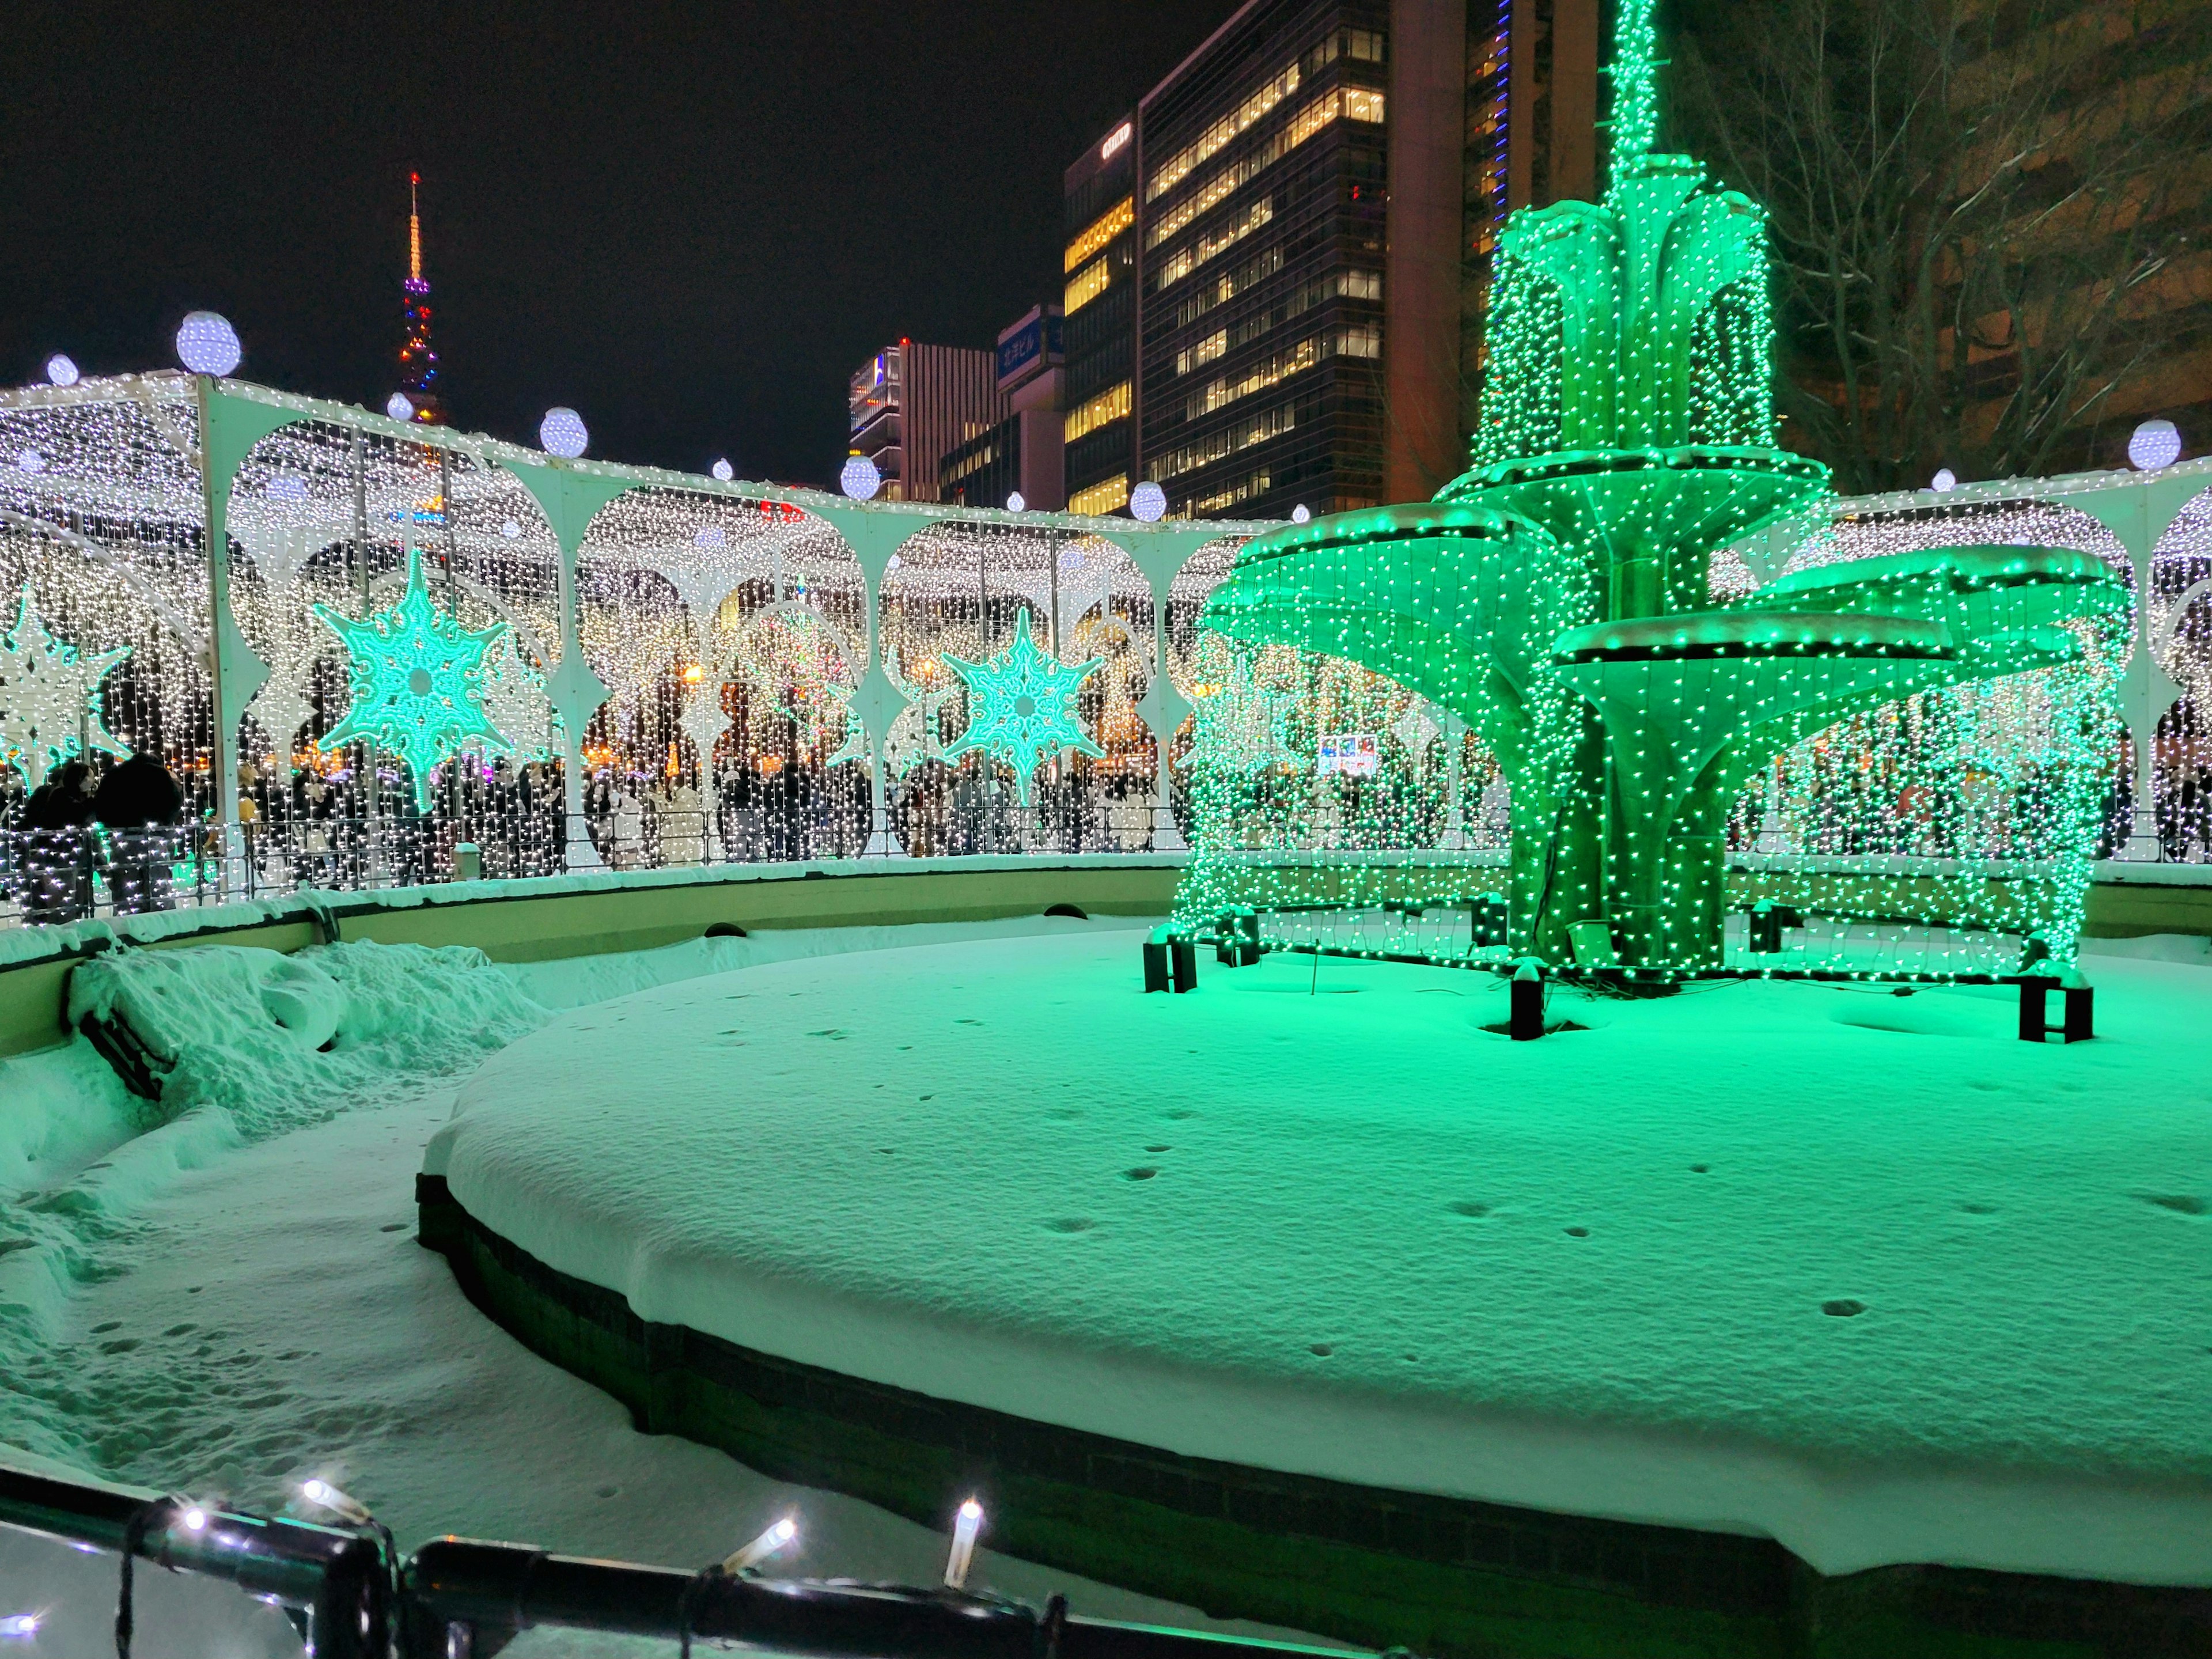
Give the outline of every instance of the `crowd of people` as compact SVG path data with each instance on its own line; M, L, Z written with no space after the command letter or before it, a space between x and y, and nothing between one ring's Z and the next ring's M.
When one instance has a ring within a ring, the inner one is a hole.
M604 866L623 871L721 862L794 861L862 856L875 831L868 771L857 763L830 767L774 754L718 760L704 780L595 768L583 787L583 818L572 836L558 763L473 761L440 770L425 811L405 771L387 761L372 784L362 769L243 761L237 770L240 833L226 856L213 834L205 770L188 775L190 790L155 756L136 755L100 769L72 759L27 793L12 770L0 767L0 890L27 922L58 925L107 907L121 914L174 907L179 883L247 896L309 886L335 890L559 873L586 840ZM1024 803L1008 775L977 757L957 767L933 758L893 782L885 797L887 828L905 852L921 857L1000 853L1143 851L1153 840L1151 779L1077 760L1041 768Z
M135 754L106 769L94 788L90 768L82 760L69 760L28 793L7 841L5 877L27 922L53 924L73 921L93 909L94 881L105 880L114 911L125 914L169 908L174 904L173 865L180 836L185 793L166 767L152 757Z

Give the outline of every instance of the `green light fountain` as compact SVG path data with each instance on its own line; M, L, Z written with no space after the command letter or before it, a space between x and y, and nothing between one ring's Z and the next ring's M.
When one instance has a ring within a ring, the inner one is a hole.
M1711 187L1692 158L1652 153L1656 112L1650 0L1623 0L1615 47L1612 175L1605 200L1517 211L1505 225L1492 310L1488 377L1472 469L1426 502L1324 517L1248 542L1201 619L1231 639L1337 656L1397 681L1464 720L1498 759L1511 788L1510 941L1514 951L1565 963L1576 923L1602 922L1609 953L1627 967L1692 970L1721 966L1725 821L1748 781L1790 745L1856 713L1930 689L2081 661L2082 621L2126 609L2129 592L2100 560L2068 550L1966 545L1803 569L1716 608L1708 575L1717 550L1829 499L1826 467L1773 447L1767 256L1763 210L1741 194Z

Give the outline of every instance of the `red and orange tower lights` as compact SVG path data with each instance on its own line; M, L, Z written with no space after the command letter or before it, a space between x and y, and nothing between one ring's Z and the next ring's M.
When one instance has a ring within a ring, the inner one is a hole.
M426 424L445 424L447 416L442 395L442 374L437 353L431 343L432 307L429 302L429 285L422 274L422 242L419 209L419 173L410 173L410 271L404 284L404 339L398 354L400 371L399 390L392 401L391 414ZM404 415L398 407L403 398L407 407Z

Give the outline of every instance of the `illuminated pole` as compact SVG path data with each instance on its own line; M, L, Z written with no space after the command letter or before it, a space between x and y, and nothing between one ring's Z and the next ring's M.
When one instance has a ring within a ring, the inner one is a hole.
M205 374L195 374L193 380L199 428L198 459L202 489L205 549L210 587L209 617L209 675L213 738L210 765L215 773L217 846L217 896L226 896L233 880L239 813L234 720L224 686L225 624L229 608L229 577L225 508L229 483L227 471L220 477L213 434L213 379Z
M370 553L368 529L365 436L357 428L351 434L358 597L361 617L365 621L372 613ZM372 885L378 869L376 830L379 786L375 744L373 736L363 737L362 772L364 848L363 884Z
M439 448L439 512L443 532L448 613L459 623L457 550L451 500L452 483L450 452L442 447ZM457 750L450 762L449 797L452 831L457 845L461 835L462 792L462 757Z

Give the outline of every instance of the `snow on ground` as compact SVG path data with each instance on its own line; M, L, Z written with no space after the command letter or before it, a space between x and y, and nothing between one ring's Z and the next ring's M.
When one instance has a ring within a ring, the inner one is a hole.
M481 1221L561 1270L623 1292L640 1316L929 1393L1206 1456L1549 1508L1773 1534L1826 1572L1917 1560L2156 1582L2212 1583L2212 1085L2201 1063L2212 971L2152 960L2095 959L2100 1040L2075 1046L2020 1044L2011 990L1739 982L1644 1002L1553 999L1583 1030L1517 1045L1482 1028L1504 1018L1502 988L1467 972L1277 956L1243 971L1205 966L1194 995L1142 995L1135 933L915 948L699 979L574 1012L503 1051L469 1080L426 1163Z
M265 1510L282 1507L300 1480L320 1474L370 1503L406 1548L441 1532L528 1540L569 1552L688 1565L720 1557L787 1508L800 1515L806 1545L792 1571L928 1583L942 1567L941 1538L851 1498L769 1482L721 1454L675 1437L641 1436L615 1401L531 1354L466 1304L443 1260L414 1243L413 1178L427 1140L450 1115L455 1084L398 1068L349 1094L303 1094L276 1133L259 1133L220 1106L204 1105L149 1133L137 1133L135 1103L82 1043L0 1065L0 1179L14 1190L0 1219L8 1276L0 1279L0 1439L117 1479ZM927 939L989 938L1085 924L1032 920L1006 923L767 933L617 957L480 971L512 983L543 1011L755 961ZM9 1652L78 1658L111 1648L116 1561L0 1528L0 1613L43 1611L41 1636ZM142 1571L141 1655L296 1655L300 1646L279 1616L221 1587ZM1025 1598L1065 1589L1078 1612L1227 1629L1194 1612L988 1554L979 1578ZM506 1650L512 1656L650 1654L674 1646L540 1631ZM206 972L229 981L240 965L217 961Z

